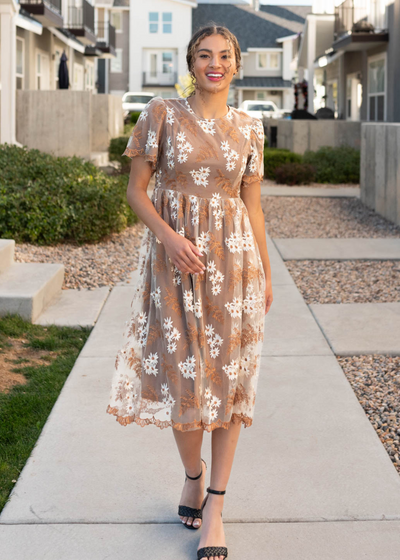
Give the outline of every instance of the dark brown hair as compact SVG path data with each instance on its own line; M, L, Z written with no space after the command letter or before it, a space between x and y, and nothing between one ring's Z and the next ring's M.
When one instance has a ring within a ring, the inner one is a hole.
M207 25L200 28L194 33L190 40L188 45L186 58L188 69L192 77L193 83L195 79L193 72L193 68L195 53L196 49L201 41L206 37L219 34L224 37L233 48L237 70L241 67L241 52L238 40L235 35L224 26L220 26L211 21Z

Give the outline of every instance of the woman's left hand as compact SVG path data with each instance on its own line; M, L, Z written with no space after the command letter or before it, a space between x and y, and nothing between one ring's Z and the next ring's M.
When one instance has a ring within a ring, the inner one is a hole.
M271 306L273 300L272 285L270 280L266 280L265 300L265 314L267 314Z

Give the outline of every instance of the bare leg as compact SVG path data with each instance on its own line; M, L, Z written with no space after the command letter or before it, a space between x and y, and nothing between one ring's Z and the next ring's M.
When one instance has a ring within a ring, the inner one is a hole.
M229 428L230 429L218 428L212 431L212 459L210 487L216 490L226 490L233 462L235 452L240 432L241 422L235 423L231 422ZM225 538L221 514L223 509L224 495L218 495L209 493L206 505L203 510L203 527L198 549L208 546L226 546ZM223 560L222 556L211 557L212 560Z
M179 504L199 509L203 500L205 485L205 473L206 469L204 464L201 460L201 451L204 431L202 428L193 431L185 432L180 431L173 428L174 435L183 465L187 474L192 477L197 476L203 468L203 474L199 479L195 480L186 479ZM188 518L180 516L182 522L191 525L193 521L193 526L197 527L201 525L201 519L193 520L192 516Z

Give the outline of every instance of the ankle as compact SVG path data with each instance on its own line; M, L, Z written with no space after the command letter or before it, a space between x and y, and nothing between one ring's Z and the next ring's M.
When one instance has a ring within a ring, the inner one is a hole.
M196 466L196 465L190 467L186 469L185 470L186 475L189 477L196 477L201 473L202 476L204 472L204 468L202 460L200 461L200 464ZM188 478L189 481L194 482L198 482L202 477L201 475L198 479L194 480Z

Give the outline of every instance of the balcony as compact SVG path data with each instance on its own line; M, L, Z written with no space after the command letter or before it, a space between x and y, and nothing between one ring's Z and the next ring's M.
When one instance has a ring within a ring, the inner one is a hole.
M143 74L142 86L174 86L177 82L177 72L160 72L145 71Z
M44 26L42 27L63 27L63 18L61 14L61 0L20 0L20 6L30 14Z
M384 43L388 41L386 10L383 0L345 0L339 6L335 7L334 40L333 47L336 50L340 49L349 51L366 50Z
M68 20L64 25L79 41L85 45L91 45L96 43L96 36L94 30L94 7L86 0L82 0L82 6L79 7L70 5L68 7Z
M102 22L97 24L96 29L96 33L97 39L96 44L96 48L102 51L103 55L105 55L100 58L112 58L116 56L115 45L116 47L116 34L115 27L108 23L106 24Z

